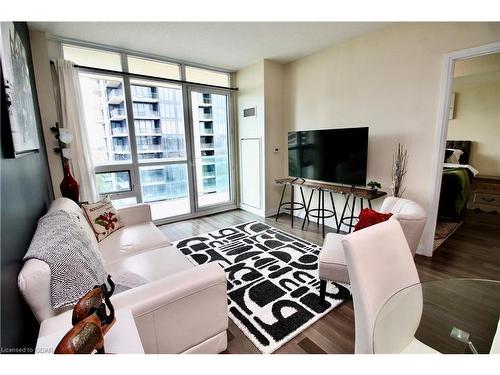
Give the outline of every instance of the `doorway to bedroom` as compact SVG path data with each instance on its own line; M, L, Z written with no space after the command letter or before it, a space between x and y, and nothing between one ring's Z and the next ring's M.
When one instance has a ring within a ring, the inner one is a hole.
M437 250L446 242L453 247L460 242L460 234L467 235L470 228L463 228L463 224L483 223L487 225L499 221L500 205L500 52L456 61L454 65L452 91L450 96L448 126L438 211L433 250ZM478 241L487 241L488 236L483 233Z

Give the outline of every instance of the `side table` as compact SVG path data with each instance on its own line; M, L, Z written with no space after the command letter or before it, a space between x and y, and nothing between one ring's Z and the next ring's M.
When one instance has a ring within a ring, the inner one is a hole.
M116 321L104 338L104 345L106 353L121 354L144 354L144 350L135 323L132 313L129 309L119 309L115 311ZM37 354L52 354L62 338L72 327L71 321L72 309L55 317L44 320L41 324L35 352Z

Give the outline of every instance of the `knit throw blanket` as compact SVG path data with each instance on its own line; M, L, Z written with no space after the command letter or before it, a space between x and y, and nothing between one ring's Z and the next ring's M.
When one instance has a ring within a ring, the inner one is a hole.
M95 250L76 214L62 210L58 210L47 214L40 219L36 231L24 260L34 258L46 262L49 266L51 273L50 285L51 299L52 308L58 308L76 304L81 297L95 286L105 283L107 276L100 254Z

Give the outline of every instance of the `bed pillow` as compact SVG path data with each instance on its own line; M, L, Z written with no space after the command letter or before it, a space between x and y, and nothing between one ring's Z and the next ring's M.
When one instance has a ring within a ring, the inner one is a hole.
M102 241L112 233L123 226L109 196L99 201L91 204L82 204L82 207L89 223L95 234L98 242Z
M445 149L445 153L444 162L447 162L447 159L453 155L453 149Z
M448 152L448 150L452 152L452 154L447 158L445 160L446 163L459 164L460 164L460 158L463 153L464 153L462 150L458 149L446 149Z
M391 213L380 213L368 208L364 208L360 213L358 222L355 226L354 231L356 231L388 220L393 214Z

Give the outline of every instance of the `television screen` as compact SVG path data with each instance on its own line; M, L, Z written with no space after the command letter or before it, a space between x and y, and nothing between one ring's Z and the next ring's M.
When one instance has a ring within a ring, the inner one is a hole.
M288 133L289 176L334 183L353 185L366 185L367 154L368 144L368 127L353 128L318 130L291 132Z

